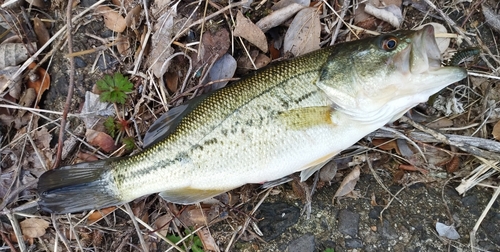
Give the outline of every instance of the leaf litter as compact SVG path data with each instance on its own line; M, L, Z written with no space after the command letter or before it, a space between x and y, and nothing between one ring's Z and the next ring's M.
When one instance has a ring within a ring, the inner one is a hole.
M116 42L109 47L117 50L121 58L120 70L125 75L137 78L125 95L113 96L124 105L116 106L100 101L102 95L87 92L82 109L73 111L75 120L84 120L83 132L87 132L86 140L74 134L68 138L76 141L71 149L67 163L73 160L87 160L86 155L94 157L97 150L83 145L90 143L109 153L116 148L114 139L102 129L103 117L114 116L119 121L131 121L134 140L141 146L141 135L156 116L169 108L206 91L205 84L214 89L224 87L225 83L210 85L218 80L233 78L235 70L260 68L290 52L296 56L317 49L334 36L330 24L340 25L339 41L350 40L358 36L366 36L360 26L372 32L389 31L396 27L413 28L429 20L411 20L406 12L400 10L406 6L405 11L423 10L436 17L433 6L424 1L372 1L366 3L369 7L364 20L349 23L354 16L348 13L343 22L336 21L341 5L328 6L323 2L296 1L262 2L259 11L254 3L245 11L236 6L223 6L219 3L205 2L183 3L185 2L156 1L150 6L134 5L133 1L113 1L113 5L100 5L92 10L102 19L92 19L90 23L102 22L101 27L110 31ZM13 136L2 141L2 186L0 191L7 200L1 203L9 209L16 209L37 197L28 191L13 193L24 185L28 185L54 162L55 147L52 141L58 121L45 116L52 112L60 113L53 108L38 110L37 105L43 103L43 94L53 88L50 77L39 83L44 73L36 71L31 84L12 72L26 71L18 65L29 61L28 46L19 43L5 47L1 58L7 65L0 67L0 77L2 133L8 128ZM253 212L247 212L245 207L267 197L259 197L257 188L249 185L230 193L226 204L214 203L180 209L157 200L153 195L139 200L144 207L135 207L132 215L139 219L144 230L150 229L152 237L156 228L163 236L170 235L191 237L198 236L206 250L219 250L224 245L230 249L239 236L258 238L243 226ZM461 194L482 182L488 182L490 187L499 187L493 176L497 172L497 163L471 156L448 146L446 142L431 145L414 138L426 157L427 163L419 158L418 151L405 141L391 141L396 144L379 146L388 164L393 163L405 172L387 170L405 177L399 182L409 184L419 179L433 184L440 180L437 176L458 176L465 181L456 188ZM474 137L479 141L497 137L496 124L500 118L495 105L500 98L490 86L496 81L493 69L484 64L473 63L468 69L473 72L479 70L487 76L476 77L486 82L467 89L445 90L435 104L422 105L418 109L424 112L428 120L435 116L451 116L446 125L437 124L433 126L445 131ZM68 242L75 246L99 246L107 250L122 248L127 237L140 237L133 230L120 228L131 219L123 216L114 208L91 217L74 215L69 226L67 220L60 217L54 221L70 230L70 225L77 235L62 233L71 238ZM339 156L320 177L338 188L336 196L352 194L358 186L357 182L366 170L364 162ZM21 231L42 239L36 241L52 247L59 241L53 231L46 233L49 223L38 217L21 220ZM494 30L498 11L488 2L475 11L480 11L490 27ZM113 229L121 231L103 234L113 242L88 242L102 239L102 232L87 232L82 230L81 221L87 217L90 224L87 228L95 231ZM483 53L492 59L491 64L499 64L494 55L495 42L474 40L484 48L492 48L491 54ZM153 249L163 245L145 236L145 244L136 240L134 246ZM225 219L233 232L215 230L212 225ZM182 57L171 57L180 51L191 58L193 71L178 66L189 65ZM451 46L457 50L466 38L459 35L451 38ZM291 190L281 186L273 191L271 197L281 197ZM444 28L439 33L449 36L451 24L435 18ZM236 32L243 23L258 29L251 33ZM2 12L2 26L10 28L14 21ZM42 28L37 35L38 44L48 44ZM268 45L279 40L283 40L283 47L272 44L273 55L266 54ZM471 5L459 2L454 8L464 10ZM470 22L475 28L481 23L472 16ZM416 174L420 169L431 170L429 174ZM244 36L244 42L233 39L238 34ZM353 5L351 9L357 16L359 8ZM445 169L452 163L456 172ZM191 229L183 224L204 228ZM133 106L140 99L143 106ZM108 216L112 216L117 222L113 224ZM335 182L344 177L340 186ZM50 64L42 66L50 71ZM46 121L39 125L39 117ZM13 220L9 228L17 226ZM199 230L196 232L181 232L187 230ZM57 34L52 29L48 34Z

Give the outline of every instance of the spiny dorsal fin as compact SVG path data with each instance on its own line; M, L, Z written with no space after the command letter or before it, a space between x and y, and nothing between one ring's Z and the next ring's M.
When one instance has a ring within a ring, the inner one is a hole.
M209 93L207 93L194 98L179 106L173 108L169 110L156 120L151 126L146 133L143 140L144 144L144 149L155 144L164 139L174 131L177 127L181 121L183 117L193 110L201 101L209 95Z

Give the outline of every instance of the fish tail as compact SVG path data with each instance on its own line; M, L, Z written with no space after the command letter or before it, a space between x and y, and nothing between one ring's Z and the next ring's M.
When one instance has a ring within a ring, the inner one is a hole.
M62 167L45 172L39 179L38 186L38 191L40 196L39 207L44 211L52 213L70 213L103 208L114 205L126 203L120 199L118 191L115 186L110 171L110 159L76 164Z

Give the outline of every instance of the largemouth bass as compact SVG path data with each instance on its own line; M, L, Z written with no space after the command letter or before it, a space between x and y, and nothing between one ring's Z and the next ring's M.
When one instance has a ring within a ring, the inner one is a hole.
M400 31L329 47L286 61L277 63L259 71L227 87L173 109L149 131L150 146L140 153L132 156L71 165L48 171L40 177L38 187L40 198L39 205L43 211L58 213L77 212L125 203L142 196L157 193L170 202L184 204L195 203L249 183L261 183L278 179L295 172L301 172L301 179L305 180L324 163L371 132L398 118L411 108L448 85L466 77L466 71L460 67L441 66L440 52L436 44L433 27L429 25L417 31Z

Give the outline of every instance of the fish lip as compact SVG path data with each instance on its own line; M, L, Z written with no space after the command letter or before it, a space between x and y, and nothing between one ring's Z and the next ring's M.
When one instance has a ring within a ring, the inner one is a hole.
M426 25L421 29L415 32L411 38L412 42L410 57L410 72L415 73L432 72L441 68L441 53L438 46L435 38L434 29L433 25Z

